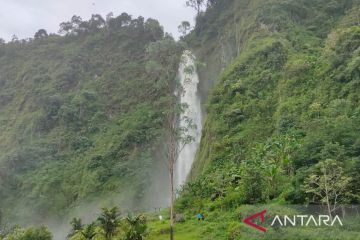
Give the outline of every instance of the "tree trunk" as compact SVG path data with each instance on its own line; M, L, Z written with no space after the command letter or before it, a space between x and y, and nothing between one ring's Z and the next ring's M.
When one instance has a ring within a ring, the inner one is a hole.
M174 240L174 232L173 228L174 222L173 215L174 217L174 164L171 164L170 169L170 240ZM174 163L174 161L171 162Z
M331 221L333 220L332 216L331 205L329 197L329 194L327 180L327 175L326 168L327 167L323 166L324 176L325 190L326 198L326 202L328 210L328 211Z

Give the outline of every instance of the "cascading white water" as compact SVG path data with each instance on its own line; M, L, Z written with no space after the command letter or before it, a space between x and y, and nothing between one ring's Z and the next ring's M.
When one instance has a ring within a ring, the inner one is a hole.
M181 127L187 127L188 124L185 119L190 119L196 127L194 128L189 128L189 132L186 133L194 138L192 142L184 146L184 147L180 153L175 166L175 172L176 188L178 188L185 183L187 177L191 170L195 155L199 145L201 137L202 123L201 103L199 94L198 93L198 87L199 79L195 63L195 57L191 51L187 50L183 53L181 62L179 68L179 75L182 88L182 93L180 97L181 104L186 104L187 106L181 116L181 121L180 123Z

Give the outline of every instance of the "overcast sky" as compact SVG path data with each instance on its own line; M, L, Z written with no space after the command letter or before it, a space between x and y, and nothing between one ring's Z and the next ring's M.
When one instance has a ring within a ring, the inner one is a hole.
M159 20L167 32L171 32L175 37L178 36L177 27L184 19L192 23L195 14L192 9L185 7L185 0L0 0L0 37L6 40L10 40L12 35L17 35L20 39L32 37L36 31L43 28L52 33L58 31L60 23L69 20L74 15L79 15L85 20L89 19L93 13L99 13L105 17L109 12L113 12L115 17L123 12L127 12L134 17L141 15L147 18L151 17Z

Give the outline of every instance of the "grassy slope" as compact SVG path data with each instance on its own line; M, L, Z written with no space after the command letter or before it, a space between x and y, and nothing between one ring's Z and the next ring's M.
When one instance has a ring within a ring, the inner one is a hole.
M210 211L205 213L206 220L200 222L196 219L196 215L190 213L186 214L186 222L175 224L175 239L184 240L239 240L248 239L250 240L263 239L284 240L297 239L301 240L306 239L316 240L335 239L341 239L352 240L359 239L359 227L358 218L349 218L343 222L346 229L342 227L326 228L321 228L310 226L302 228L286 228L281 231L275 231L269 228L266 234L253 229L241 222L240 218L251 215L264 209L260 206L243 205L231 211ZM169 239L168 227L169 221L160 222L156 216L153 215L149 217L148 231L149 235L148 239L157 240ZM266 210L280 214L296 214L297 211L287 206L280 206L276 204L271 204L266 206Z

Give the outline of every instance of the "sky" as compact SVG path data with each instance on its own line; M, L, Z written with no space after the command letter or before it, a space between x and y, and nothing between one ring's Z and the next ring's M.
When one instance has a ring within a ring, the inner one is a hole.
M80 15L84 20L88 20L92 14L97 13L101 14L104 18L108 13L113 12L115 17L125 11L134 17L141 15L146 18L154 18L160 21L160 24L164 26L165 31L172 33L174 37L178 37L177 27L181 22L185 20L193 23L195 14L193 9L185 7L185 0L0 0L0 38L9 41L14 34L21 39L33 37L35 32L40 29L45 29L50 33L57 33L60 23L66 21L70 20L73 15Z

